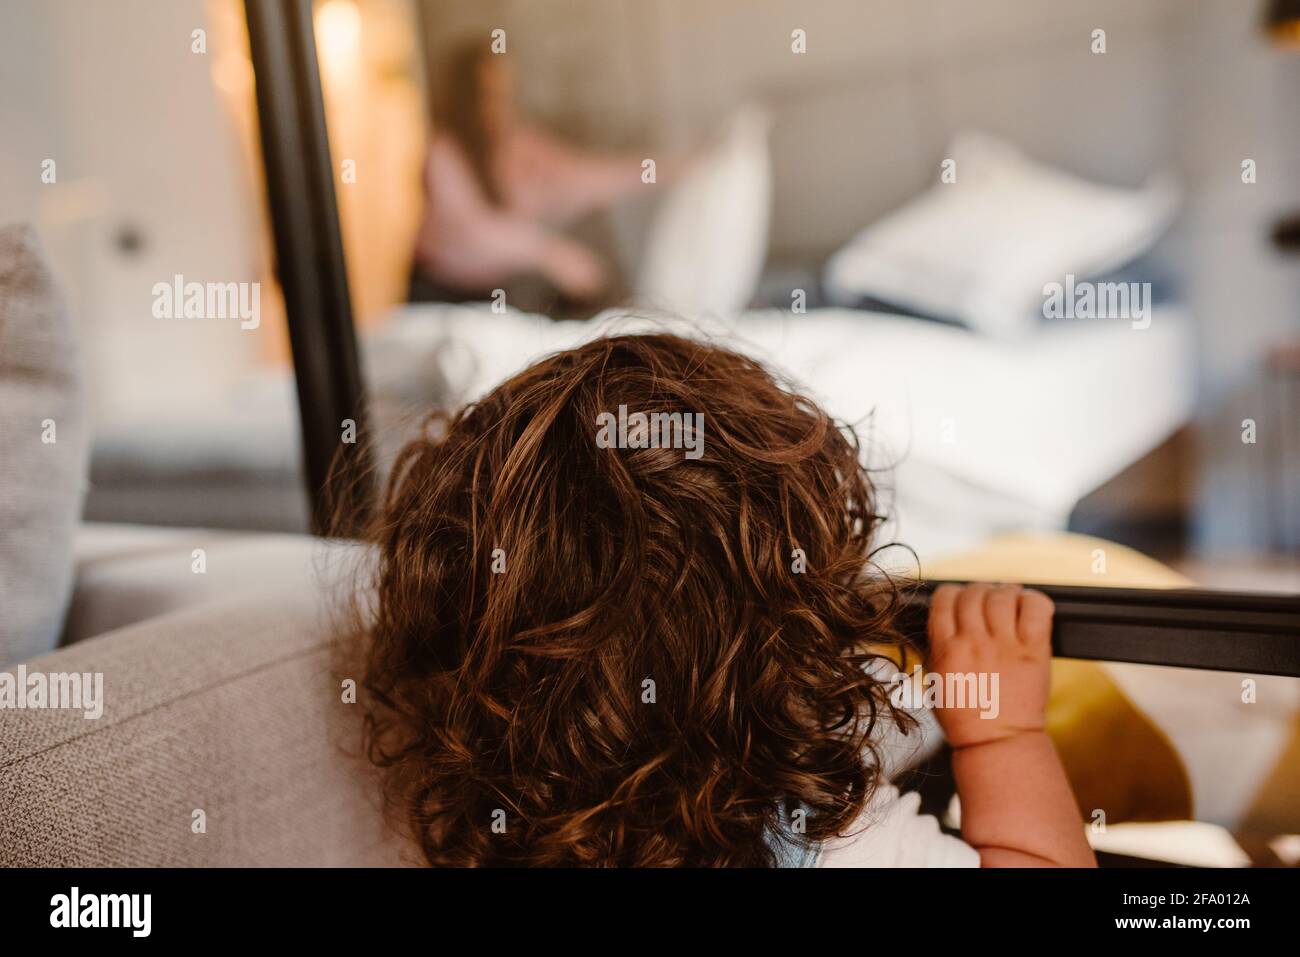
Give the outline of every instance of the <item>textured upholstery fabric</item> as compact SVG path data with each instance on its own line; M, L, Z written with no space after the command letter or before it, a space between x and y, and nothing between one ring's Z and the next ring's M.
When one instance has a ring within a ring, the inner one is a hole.
M0 666L51 649L57 644L72 580L71 550L75 526L79 519L87 472L87 441L82 379L71 324L33 230L26 226L0 227Z
M0 710L0 865L80 866L383 865L400 863L402 844L384 827L375 772L356 756L359 726L358 706L344 703L330 648L331 620L313 589L276 588L223 602L203 602L26 662L28 672L103 672L105 711L97 721L70 710ZM204 811L206 833L194 832L195 810Z
M300 592L317 587L317 581L342 575L348 570L347 555L352 549L330 545L304 535L264 534L198 529L86 523L78 533L75 548L76 583L68 612L63 641L65 645L184 607L228 599L272 585L285 592ZM196 573L195 551L201 548L203 573Z

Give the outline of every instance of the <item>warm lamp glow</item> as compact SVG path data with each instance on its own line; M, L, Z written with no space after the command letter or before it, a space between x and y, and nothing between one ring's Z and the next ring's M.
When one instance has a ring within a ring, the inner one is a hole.
M1272 27L1270 33L1274 40L1280 45L1295 49L1300 49L1300 20L1292 20Z
M361 16L354 0L327 0L315 9L314 22L318 51L324 67L328 70L353 68L357 59L360 44Z
M250 94L254 86L254 77L252 63L246 54L232 51L225 51L213 59L213 78L216 85L222 92L231 96L245 96Z
M1292 49L1300 49L1300 0L1271 0L1266 12L1266 26L1271 38L1279 45Z

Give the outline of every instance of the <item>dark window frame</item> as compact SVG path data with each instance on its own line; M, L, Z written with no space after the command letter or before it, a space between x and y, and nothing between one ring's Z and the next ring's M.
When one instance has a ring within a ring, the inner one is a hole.
M245 5L253 65L268 208L274 237L275 267L285 303L299 405L306 481L315 533L354 533L365 521L372 497L371 454L364 388L354 325L314 37L311 0L246 0ZM356 442L343 442L346 420L354 421Z
M374 487L367 480L371 444L367 441L364 391L352 314L313 33L311 0L245 0L254 66L268 201L274 234L278 277L284 292L302 422L306 480L316 531L339 530L331 515L364 516ZM1300 596L1214 591L1039 586L1056 602L1053 653L1064 657L1300 677ZM918 643L924 639L924 611L935 583L923 583L909 595L903 627ZM355 419L359 441L350 447L339 443L343 419ZM346 488L343 500L330 491Z

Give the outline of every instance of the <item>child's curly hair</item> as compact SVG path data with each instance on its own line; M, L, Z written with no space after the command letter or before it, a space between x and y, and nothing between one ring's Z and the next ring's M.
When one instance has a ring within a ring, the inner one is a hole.
M606 337L542 360L403 448L394 466L378 523L379 567L363 653L367 751L386 770L387 797L433 865L765 865L774 859L765 837L785 803L806 809L806 842L842 833L860 811L880 773L872 742L879 721L898 718L884 687L864 669L883 649L902 641L893 625L899 592L884 575L866 573L881 516L853 434L748 358L702 342L660 334ZM704 413L704 455L688 459L681 448L608 448L597 444L598 416L624 405L635 412Z

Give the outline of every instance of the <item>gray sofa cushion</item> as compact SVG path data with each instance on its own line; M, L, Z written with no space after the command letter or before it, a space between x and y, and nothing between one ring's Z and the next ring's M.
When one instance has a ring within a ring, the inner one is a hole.
M0 710L0 866L285 866L386 865L404 863L404 844L384 826L376 771L359 757L360 706L343 702L331 647L331 618L315 588L277 588L223 603L202 603L77 644L26 663L27 673L103 673L103 716L88 719L78 710ZM194 828L195 811L203 811L204 830Z
M220 602L272 587L292 594L316 587L322 576L348 577L353 568L352 547L302 535L258 534L207 529L154 527L92 522L82 524L75 541L76 582L64 629L63 644L69 644L182 608L209 602ZM202 549L202 566L196 564L195 551Z
M0 228L0 664L20 660L56 646L72 582L72 543L86 485L88 444L82 380L72 325L32 228L23 225Z

